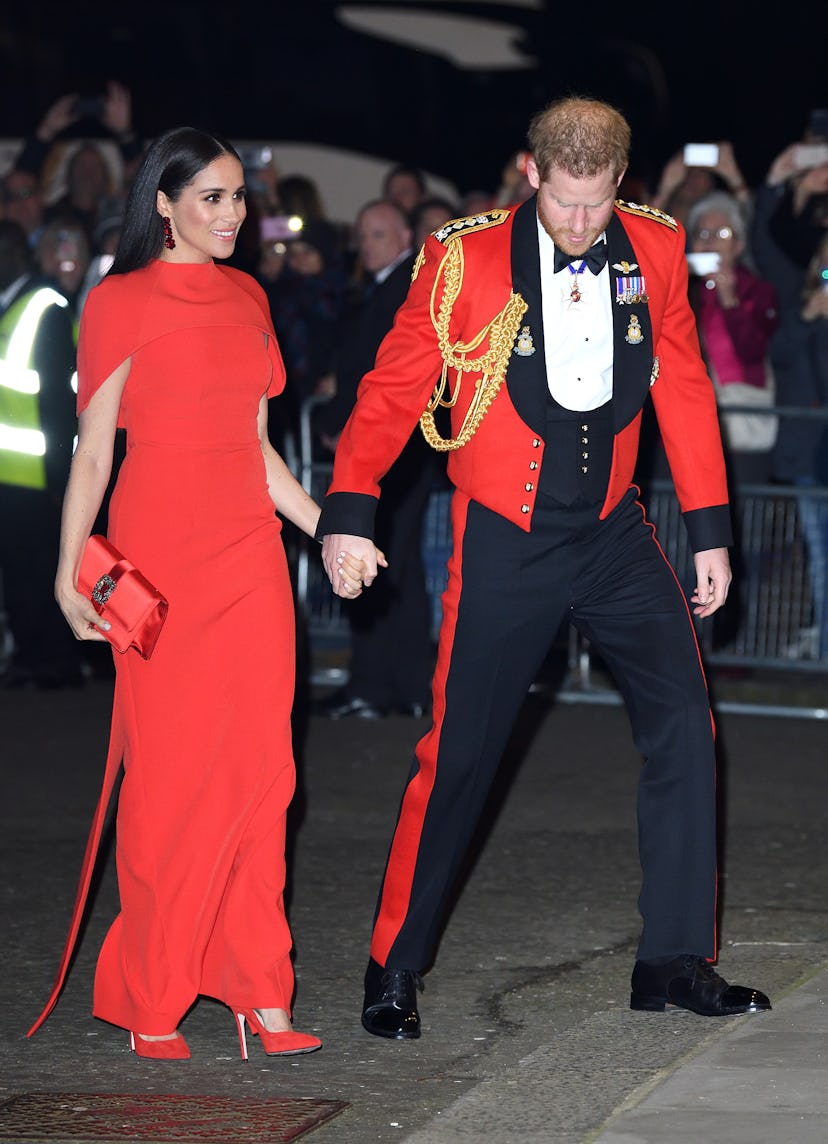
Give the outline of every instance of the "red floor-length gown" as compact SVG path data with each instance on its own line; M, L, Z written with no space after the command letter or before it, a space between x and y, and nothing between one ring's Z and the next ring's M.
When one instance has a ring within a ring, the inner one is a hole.
M132 357L118 421L127 430L127 451L111 502L108 537L169 598L169 614L151 659L145 662L132 650L116 656L112 756L123 747L124 775L117 811L117 865L121 910L105 939L96 970L93 1012L98 1018L151 1036L171 1033L200 993L237 1007L290 1007L293 987L291 939L283 908L285 817L295 784L290 721L295 675L294 606L279 521L269 496L257 428L259 401L284 387L284 371L264 294L253 278L218 264L178 264L156 261L140 271L107 278L90 293L84 310L79 351L79 409L125 358ZM62 976L42 1019L55 1002Z

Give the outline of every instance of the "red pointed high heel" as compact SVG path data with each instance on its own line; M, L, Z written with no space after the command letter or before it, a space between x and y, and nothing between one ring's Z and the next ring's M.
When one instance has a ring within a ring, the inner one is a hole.
M297 1055L313 1052L322 1047L322 1041L311 1035L292 1031L270 1032L264 1026L256 1010L242 1010L234 1009L237 1025L242 1059L247 1062L248 1056L245 1029L245 1021L249 1024L251 1033L259 1036L266 1055Z
M130 1032L130 1048L138 1056L145 1059L164 1060L181 1060L190 1059L191 1055L185 1039L181 1033L176 1033L175 1037L161 1040L148 1040L135 1032Z

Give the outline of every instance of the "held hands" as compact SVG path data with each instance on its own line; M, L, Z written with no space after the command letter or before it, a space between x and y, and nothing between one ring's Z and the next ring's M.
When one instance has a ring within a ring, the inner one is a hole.
M697 585L690 600L695 606L693 610L695 615L704 618L716 612L726 601L732 577L728 551L726 547L698 552L694 556Z
M348 599L353 599L360 595L363 587L369 587L376 577L379 567L387 568L388 564L384 553L376 547L372 541L364 537L340 534L332 534L324 537L322 545L322 561L335 595Z

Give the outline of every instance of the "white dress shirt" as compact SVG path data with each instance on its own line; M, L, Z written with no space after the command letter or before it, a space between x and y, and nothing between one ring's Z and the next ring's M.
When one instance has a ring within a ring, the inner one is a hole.
M569 267L554 273L554 243L538 219L543 325L547 379L551 395L562 407L576 411L592 410L604 404L612 397L613 377L613 340L612 301L609 288L609 270L606 263L597 276L586 267L576 276ZM576 280L581 299L573 301L571 295Z

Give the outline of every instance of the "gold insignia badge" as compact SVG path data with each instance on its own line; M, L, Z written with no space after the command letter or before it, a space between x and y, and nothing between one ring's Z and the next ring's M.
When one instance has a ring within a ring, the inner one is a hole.
M625 338L629 344L634 345L640 344L644 340L644 335L640 325L639 318L634 313L630 318Z
M533 340L529 326L523 326L520 331L517 337L514 352L517 356L527 357L532 356L535 351Z
M621 262L612 264L613 268L622 274L627 275L631 274L634 270L638 269L638 264L634 263L630 263L623 259Z

